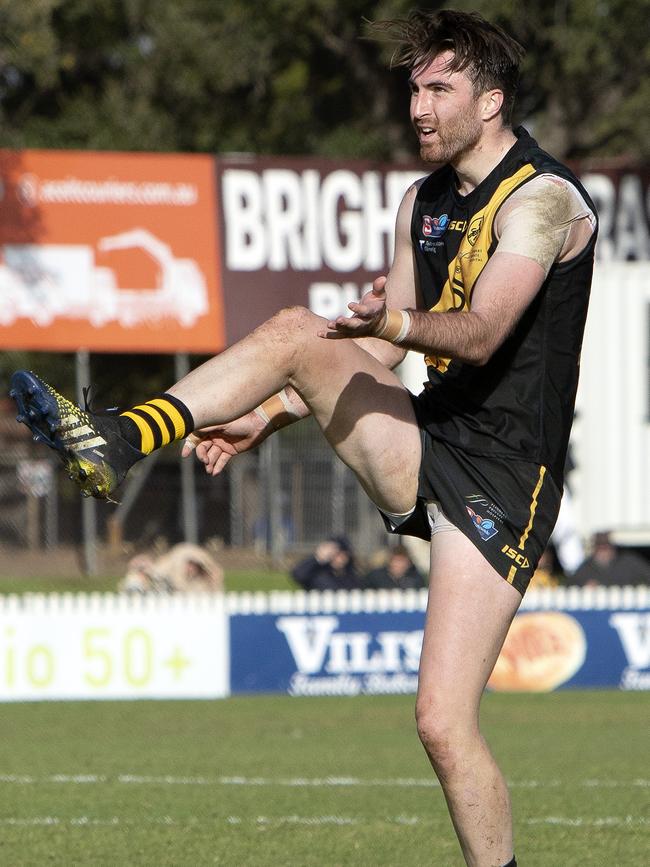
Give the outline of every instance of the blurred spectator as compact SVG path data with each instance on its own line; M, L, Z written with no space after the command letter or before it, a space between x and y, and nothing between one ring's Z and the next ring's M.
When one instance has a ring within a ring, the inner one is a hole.
M336 536L318 544L313 555L298 563L291 571L291 577L306 590L325 590L354 589L360 586L359 575L355 566L353 553L349 540L343 536Z
M145 554L138 554L128 562L125 577L118 583L118 591L129 593L148 593L171 592L171 587L164 581L159 579L155 571L155 560L152 556Z
M126 575L118 586L119 590L126 592L194 592L217 592L223 590L223 570L210 554L199 546L187 543L182 543L174 546L162 555L155 558L145 554L136 555L128 564Z
M425 587L425 582L423 576L417 569L412 560L407 549L402 545L397 545L389 551L385 565L374 569L365 576L364 587L371 589L411 589Z
M540 558L535 572L531 580L529 587L533 589L539 589L547 587L556 587L559 583L558 573L554 549L550 546L545 549Z
M650 563L634 552L622 550L613 543L609 532L598 532L593 537L591 554L577 570L572 577L572 583L581 586L618 586L650 584Z

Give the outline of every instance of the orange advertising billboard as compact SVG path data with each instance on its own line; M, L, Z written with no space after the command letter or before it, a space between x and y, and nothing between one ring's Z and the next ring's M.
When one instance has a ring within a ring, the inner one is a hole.
M214 160L211 156L116 152L34 151L0 151L0 345L5 349L111 352L217 352L225 346L223 304L218 243Z

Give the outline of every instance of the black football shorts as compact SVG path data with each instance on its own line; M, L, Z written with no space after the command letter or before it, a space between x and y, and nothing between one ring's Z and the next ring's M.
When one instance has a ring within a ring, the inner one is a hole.
M545 468L531 462L472 455L444 441L436 439L423 430L423 457L420 471L418 501L414 513L394 530L387 518L383 515L388 531L403 535L410 535L429 540L432 533L426 503L436 501L444 514L479 550L496 571L523 595L546 546L557 519L562 494Z

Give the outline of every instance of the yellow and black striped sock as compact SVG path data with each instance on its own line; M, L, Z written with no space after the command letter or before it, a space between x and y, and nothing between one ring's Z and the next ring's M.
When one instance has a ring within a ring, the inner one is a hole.
M146 454L188 435L195 427L191 412L181 401L169 394L164 393L119 414L120 430L125 439L136 448Z

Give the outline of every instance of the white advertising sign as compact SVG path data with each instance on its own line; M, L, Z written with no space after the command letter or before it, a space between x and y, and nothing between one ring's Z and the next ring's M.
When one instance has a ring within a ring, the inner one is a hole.
M228 694L229 648L228 621L222 596L151 596L99 595L8 597L0 603L0 701L22 700L176 698L219 698Z

